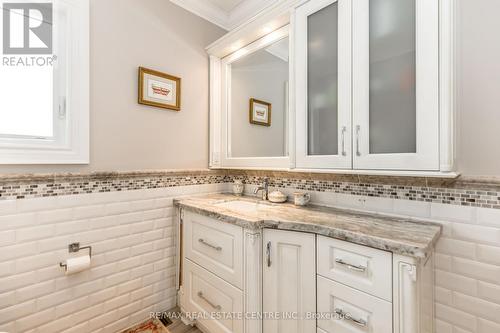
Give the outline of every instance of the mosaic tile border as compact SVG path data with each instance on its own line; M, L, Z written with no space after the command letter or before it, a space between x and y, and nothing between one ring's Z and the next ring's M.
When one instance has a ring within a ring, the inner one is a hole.
M455 180L407 177L387 177L347 175L341 175L337 177L331 175L309 174L298 175L293 173L285 173L281 172L265 174L261 172L245 171L240 171L231 175L231 180L241 179L247 184L260 185L264 178L268 178L271 187L293 189L305 191L329 192L352 195L428 202L477 207L500 209L500 183L495 179L487 178L464 178Z
M46 197L69 195L97 193L160 188L212 184L219 184L229 182L225 173L218 171L201 171L193 170L191 171L170 171L107 173L77 174L35 175L16 175L0 177L0 200L24 199Z
M40 174L0 175L0 200L21 199L67 195L123 191L198 185L229 183L241 178L245 183L254 185L261 184L264 178L269 178L271 187L293 189L307 191L332 192L353 195L439 203L466 206L500 209L500 178L464 177L456 179L428 178L422 177L373 176L274 171L246 170L153 170L134 172L102 172L86 174Z

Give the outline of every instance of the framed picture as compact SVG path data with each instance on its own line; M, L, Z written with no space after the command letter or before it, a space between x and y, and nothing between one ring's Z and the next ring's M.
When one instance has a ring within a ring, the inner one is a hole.
M250 123L257 125L267 126L271 126L271 103L269 103L252 98L250 101Z
M163 108L178 111L180 111L181 103L181 79L171 75L145 68L141 67L139 69L139 104Z

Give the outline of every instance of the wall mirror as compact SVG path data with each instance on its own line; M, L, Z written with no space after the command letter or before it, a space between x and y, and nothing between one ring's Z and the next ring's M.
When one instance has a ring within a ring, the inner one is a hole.
M222 59L223 113L222 117L223 157L222 161L224 166L247 167L267 165L275 167L288 167L289 87L290 68L289 59L289 42L288 25L275 31Z

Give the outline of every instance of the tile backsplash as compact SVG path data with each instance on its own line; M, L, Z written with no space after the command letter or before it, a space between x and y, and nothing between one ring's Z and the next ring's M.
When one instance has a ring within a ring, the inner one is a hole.
M498 209L500 209L500 180L481 181L481 179L461 179L455 180L417 177L387 177L290 172L230 170L182 170L176 171L126 172L83 174L23 175L0 177L0 200L19 199L81 194L125 191L132 190L176 187L194 185L231 183L236 179L241 179L247 184L260 185L264 178L269 178L271 187L282 188L292 188L297 190L340 193L349 195L396 199Z
M226 181L226 173L204 170L200 171L194 170L192 171L127 172L115 173L73 174L21 175L5 176L0 177L0 200L19 199L58 196L95 193L112 192L147 189L165 188L194 185L213 184L220 184Z
M394 177L394 182L388 177L370 177L370 181L364 181L356 178L335 180L322 179L320 174L308 179L293 177L288 177L284 174L277 176L269 175L270 186L278 188L291 188L304 191L331 192L359 196L395 199L448 204L454 205L478 207L500 209L500 193L495 186L489 189L481 188L474 188L467 184L458 184L449 182L435 183L422 181L422 179L409 177L403 183L401 177ZM260 185L266 176L249 174L244 175L230 174L230 178L243 178L246 184Z

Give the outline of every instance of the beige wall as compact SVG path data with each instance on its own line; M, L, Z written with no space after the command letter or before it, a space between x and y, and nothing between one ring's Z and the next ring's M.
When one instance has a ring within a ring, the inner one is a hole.
M500 0L459 0L458 47L459 67L458 88L458 135L457 150L458 168L460 172L469 175L477 175L500 176L500 39L499 35L500 27L500 21L497 16L500 11Z
M0 172L33 172L159 169L188 168L208 168L208 101L209 65L205 47L225 33L222 29L174 5L169 0L91 0L91 164L87 166L0 166ZM182 109L179 113L137 104L137 69L140 65L169 73L182 78Z

